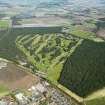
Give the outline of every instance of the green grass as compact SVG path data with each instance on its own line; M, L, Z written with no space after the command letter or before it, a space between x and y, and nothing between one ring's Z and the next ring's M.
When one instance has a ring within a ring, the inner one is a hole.
M75 29L77 30L72 30L70 33L76 36L83 38L91 38L96 35L92 32L89 32L81 30Z
M105 97L97 97L96 99L90 100L85 102L86 104L87 105L105 105Z
M0 28L8 28L10 25L10 20L0 20Z
M21 51L25 54L28 60L32 64L40 71L46 73L46 78L52 81L58 82L57 81L59 78L63 65L63 64L68 56L70 55L72 49L75 49L75 47L77 43L79 40L78 38L73 40L71 37L71 39L67 39L63 34L60 36L56 36L59 34L46 34L42 35L34 35L37 37L29 37L31 38L24 36L24 37L18 37L16 41L16 44L17 46L20 50ZM29 40L32 39L32 41L28 42L28 40ZM24 38L25 37L25 39L26 40L21 40L24 39ZM27 42L29 43L24 43Z
M10 91L9 90L6 86L2 85L0 87L0 97L2 97L8 94L9 94Z
M104 40L98 37L95 36L97 35L93 32L89 31L80 30L74 27L70 30L70 32L69 33L73 35L81 38L86 39L92 40L98 42L103 42Z

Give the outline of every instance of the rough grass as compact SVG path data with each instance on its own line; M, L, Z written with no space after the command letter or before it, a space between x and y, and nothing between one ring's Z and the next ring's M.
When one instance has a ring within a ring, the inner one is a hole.
M70 30L70 34L71 34L78 37L85 39L93 40L94 41L98 42L102 42L104 41L100 38L96 37L96 34L93 32L88 31L80 30L76 28L72 28L74 29Z
M56 81L56 83L59 78L63 65L63 64L65 61L68 55L70 55L71 51L71 50L75 49L75 47L79 39L78 38L73 40L72 38L70 39L68 35L68 38L63 35L59 34L45 34L43 35L34 35L37 37L32 37L28 38L28 36L27 39L23 40L21 40L25 38L22 37L21 38L19 37L17 38L16 43L17 47L25 54L28 60L32 64L40 71L46 73L46 78L52 81ZM33 39L30 41L28 40ZM24 36L25 37L26 39L26 36ZM29 43L24 43L27 42Z
M91 100L85 102L86 104L87 105L105 105L105 97L98 97L98 98Z
M2 85L0 85L0 97L4 97L2 96L9 94L10 91L9 90L6 86Z

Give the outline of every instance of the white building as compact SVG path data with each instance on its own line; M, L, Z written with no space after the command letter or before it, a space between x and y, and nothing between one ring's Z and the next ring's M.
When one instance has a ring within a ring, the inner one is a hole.
M0 105L7 105L7 103L3 101L0 101Z
M38 83L35 87L39 92L43 93L47 91L47 89L40 83Z
M23 93L19 93L15 95L15 97L17 101L20 105L26 105L28 102L27 96L26 98Z

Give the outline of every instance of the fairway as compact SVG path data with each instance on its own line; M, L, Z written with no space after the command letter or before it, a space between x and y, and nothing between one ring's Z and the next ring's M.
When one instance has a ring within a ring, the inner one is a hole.
M57 82L57 81L59 78L63 65L63 64L68 56L73 52L78 45L79 41L79 38L75 38L71 36L71 38L68 34L68 36L64 36L63 34L45 34L41 35L37 34L32 34L34 35L27 35L23 36L21 35L17 37L16 42L17 48L19 48L24 54L27 58L30 63L35 67L37 68L37 70L45 73L45 77L49 80L54 81L52 82Z

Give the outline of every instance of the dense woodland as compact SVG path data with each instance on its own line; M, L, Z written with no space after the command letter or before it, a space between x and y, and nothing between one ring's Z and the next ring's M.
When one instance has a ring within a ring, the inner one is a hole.
M97 43L98 42L93 42L88 40L84 40L82 44L77 48L70 58L68 58L63 67L63 69L60 77L59 82L63 85L75 92L81 96L84 97L98 89L103 88L105 85L105 58L105 42Z

